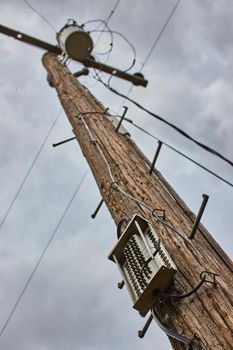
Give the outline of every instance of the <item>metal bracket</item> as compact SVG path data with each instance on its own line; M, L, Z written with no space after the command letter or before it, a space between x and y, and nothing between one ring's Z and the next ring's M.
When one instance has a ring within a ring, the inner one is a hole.
M125 217L123 217L119 222L117 225L117 238L119 239L121 235L121 228L124 223L127 224L129 221L129 219Z
M196 219L193 225L193 227L190 234L189 238L192 239L193 239L196 233L198 226L200 222L205 209L207 203L209 198L209 196L205 194L202 194L203 199L198 213L196 217Z
M73 76L77 78L83 75L86 76L89 74L89 69L85 67L83 69L74 73L73 72Z
M123 279L122 281L118 283L118 288L121 289L123 288L125 283Z
M73 140L76 139L76 136L65 140L58 143L52 144L53 147L56 147L63 144Z
M155 155L153 160L151 164L151 166L149 172L150 176L152 174L154 167L158 157L163 143L159 140L158 141L158 147L157 147Z
M153 315L151 313L150 315L146 322L144 326L141 330L138 331L138 336L139 338L143 338L147 331L153 319Z

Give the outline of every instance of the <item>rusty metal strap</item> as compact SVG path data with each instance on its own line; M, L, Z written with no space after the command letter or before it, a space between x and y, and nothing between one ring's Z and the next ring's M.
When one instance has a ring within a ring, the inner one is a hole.
M188 349L193 350L201 350L202 348L202 346L194 341L193 338L189 338L180 334L175 331L169 329L164 326L161 322L154 308L151 310L152 314L152 315L155 321L158 325L168 336L181 342L187 345L188 345Z

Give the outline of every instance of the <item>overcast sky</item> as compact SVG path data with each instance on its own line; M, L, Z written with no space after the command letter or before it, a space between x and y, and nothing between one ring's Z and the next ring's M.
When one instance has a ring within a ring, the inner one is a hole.
M45 70L41 62L43 51L19 42L9 37L0 35L0 177L1 181L0 210L0 220L4 215L49 129L60 111L60 116L27 181L0 232L0 330L5 322L25 283L87 167L79 147L75 141L54 149L51 144L73 136L71 128L61 107L55 91L48 86ZM107 260L107 255L116 241L116 228L106 208L102 208L95 220L89 218L101 198L91 173L88 174L84 182L38 270L8 325L0 338L0 348L4 350L65 350L152 349L172 349L165 336L154 323L143 340L136 336L144 321L133 308L126 290L118 291L117 286L120 276L115 265ZM232 61L233 45L233 3L229 0L182 0L143 71L149 83L147 88L135 87L130 96L149 109L173 122L202 142L209 145L232 160L233 136L233 65ZM157 163L158 169L173 186L192 210L197 213L204 192L210 197L202 222L229 255L233 257L232 238L233 217L232 212L233 188L220 181L164 146ZM136 48L137 60L132 72L139 71L155 39L176 2L172 0L121 0L109 23L110 27L123 33ZM117 0L95 0L39 1L31 0L31 4L49 20L57 31L72 17L80 24L93 19L106 19ZM233 183L232 167L216 157L205 152L170 129L127 102L129 109L127 116L160 138ZM0 23L54 44L56 44L55 32L21 0L0 0ZM122 114L122 100L94 81L93 73L80 79L105 106ZM124 70L131 64L133 57L131 48L123 41L115 36L112 54L107 62ZM156 148L156 142L131 126L125 125L144 152L151 160ZM109 49L109 34L102 36L93 53L103 52ZM130 85L122 80L112 79L112 86L124 92L128 91ZM79 64L70 63L70 69L74 72L82 68ZM86 25L86 30L93 30L97 24ZM102 61L107 57L97 55Z

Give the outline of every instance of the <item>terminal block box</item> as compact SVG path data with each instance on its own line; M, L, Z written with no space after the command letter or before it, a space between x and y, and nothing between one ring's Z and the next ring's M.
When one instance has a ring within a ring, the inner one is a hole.
M144 317L150 309L154 306L155 300L155 290L165 290L177 270L175 265L153 229L147 220L138 215L134 215L134 216L125 229L117 243L109 254L108 258L116 263L118 267L129 293L133 302L133 307L139 311L140 315Z

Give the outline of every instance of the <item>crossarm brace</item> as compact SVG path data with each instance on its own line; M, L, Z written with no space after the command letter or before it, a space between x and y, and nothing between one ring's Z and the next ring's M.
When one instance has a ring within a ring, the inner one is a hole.
M76 60L84 65L84 66L98 69L104 72L123 79L129 81L133 84L137 86L142 86L146 87L148 82L148 81L139 76L129 74L125 72L92 59L87 59L83 60ZM52 45L46 42L25 34L7 27L0 25L0 33L10 36L18 40L26 43L40 48L56 54L58 55L62 54L62 50L57 46Z

